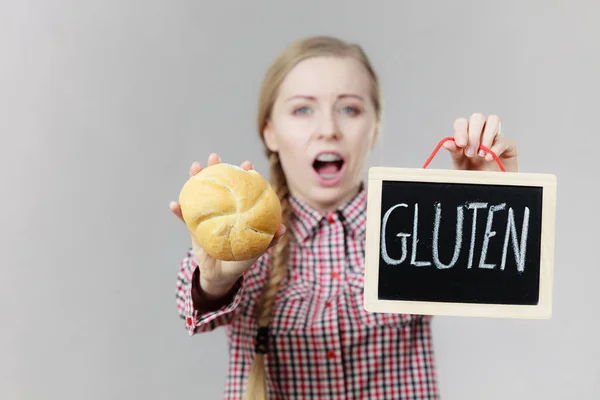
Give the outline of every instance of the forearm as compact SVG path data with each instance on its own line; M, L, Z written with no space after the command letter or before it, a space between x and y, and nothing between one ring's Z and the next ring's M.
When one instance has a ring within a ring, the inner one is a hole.
M199 281L200 286L199 289L202 293L204 298L209 301L215 301L228 295L236 283L242 276L256 261L256 259L251 260L228 262L223 260L219 269L222 271L237 271L235 272L231 272L225 276L219 274L216 278L212 273L207 275L201 273Z
M229 295L236 281L225 283L220 284L208 281L202 277L200 277L199 280L198 290L200 298L204 301L209 302L220 302Z
M206 292L201 286L200 271L191 249L181 261L177 284L177 305L180 315L184 321L190 334L210 331L219 326L229 324L242 295L243 278L241 277L227 287L207 285Z
M244 273L242 272L239 274L218 279L210 279L200 274L199 279L199 290L206 301L217 301L224 297L228 296L234 286ZM241 262L235 262L237 266L236 270L246 271L254 264L255 260L248 260ZM223 262L223 269L227 269L227 262Z
M194 309L198 310L201 313L212 312L216 311L230 303L234 298L238 288L236 284L241 283L239 278L232 282L214 282L205 280L200 273L199 268L196 268L192 278L191 293Z

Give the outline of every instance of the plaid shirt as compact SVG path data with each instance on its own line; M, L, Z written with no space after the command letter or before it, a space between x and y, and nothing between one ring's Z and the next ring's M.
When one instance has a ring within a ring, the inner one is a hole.
M269 329L269 351L265 358L270 399L412 399L438 399L431 332L431 317L424 316L372 313L363 309L364 253L366 222L366 188L358 195L334 213L321 214L293 196L290 200L293 214L290 224L290 263L287 276L280 287ZM254 346L257 327L254 317L255 303L265 283L270 261L270 252L265 253L239 280L229 297L215 310L207 312L197 298L198 270L190 249L181 262L177 286L177 306L190 335L225 327L230 350L230 360L224 395L224 399L240 399L254 354Z

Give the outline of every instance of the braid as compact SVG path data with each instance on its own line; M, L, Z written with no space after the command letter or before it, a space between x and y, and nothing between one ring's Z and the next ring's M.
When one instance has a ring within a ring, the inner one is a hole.
M280 282L285 276L287 264L289 256L289 247L288 245L289 237L286 232L273 249L273 261L268 283L265 288L261 302L257 314L258 324L261 328L269 324L276 294L278 290ZM280 200L282 208L282 222L285 226L289 221L289 216L290 210L288 197L289 193L286 178L281 167L277 154L273 153L269 158L272 177L272 185Z
M264 288L256 309L256 316L258 325L257 352L251 367L244 400L267 400L266 375L264 357L268 347L268 326L270 322L276 296L281 282L286 274L289 257L289 236L287 230L272 250L272 264L267 283ZM289 190L286 178L277 153L269 153L271 183L280 200L282 208L282 223L287 227L291 213L289 202Z

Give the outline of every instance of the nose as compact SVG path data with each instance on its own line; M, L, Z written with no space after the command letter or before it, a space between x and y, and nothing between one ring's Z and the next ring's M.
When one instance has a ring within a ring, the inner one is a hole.
M317 128L316 135L318 139L326 140L328 139L339 140L342 136L341 132L337 123L334 117L331 113L323 113L319 121Z

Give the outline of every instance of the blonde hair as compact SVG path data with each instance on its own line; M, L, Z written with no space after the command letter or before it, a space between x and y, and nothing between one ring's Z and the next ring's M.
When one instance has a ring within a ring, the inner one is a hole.
M258 113L258 131L264 145L264 131L268 123L279 88L288 73L300 62L308 58L324 56L345 57L356 59L363 65L371 80L371 98L377 114L377 119L380 118L382 106L381 92L379 80L367 56L359 45L345 42L337 38L326 36L313 36L294 42L279 55L267 71L260 90ZM270 322L276 296L280 283L285 276L289 257L289 235L287 231L272 250L272 264L268 280L263 289L262 295L257 304L256 315L258 329L255 359L251 367L245 392L244 400L267 400L267 394L266 375L264 359L268 349L268 326ZM278 154L269 150L265 144L265 150L270 166L270 181L281 202L283 216L283 224L287 226L291 216L288 184Z

